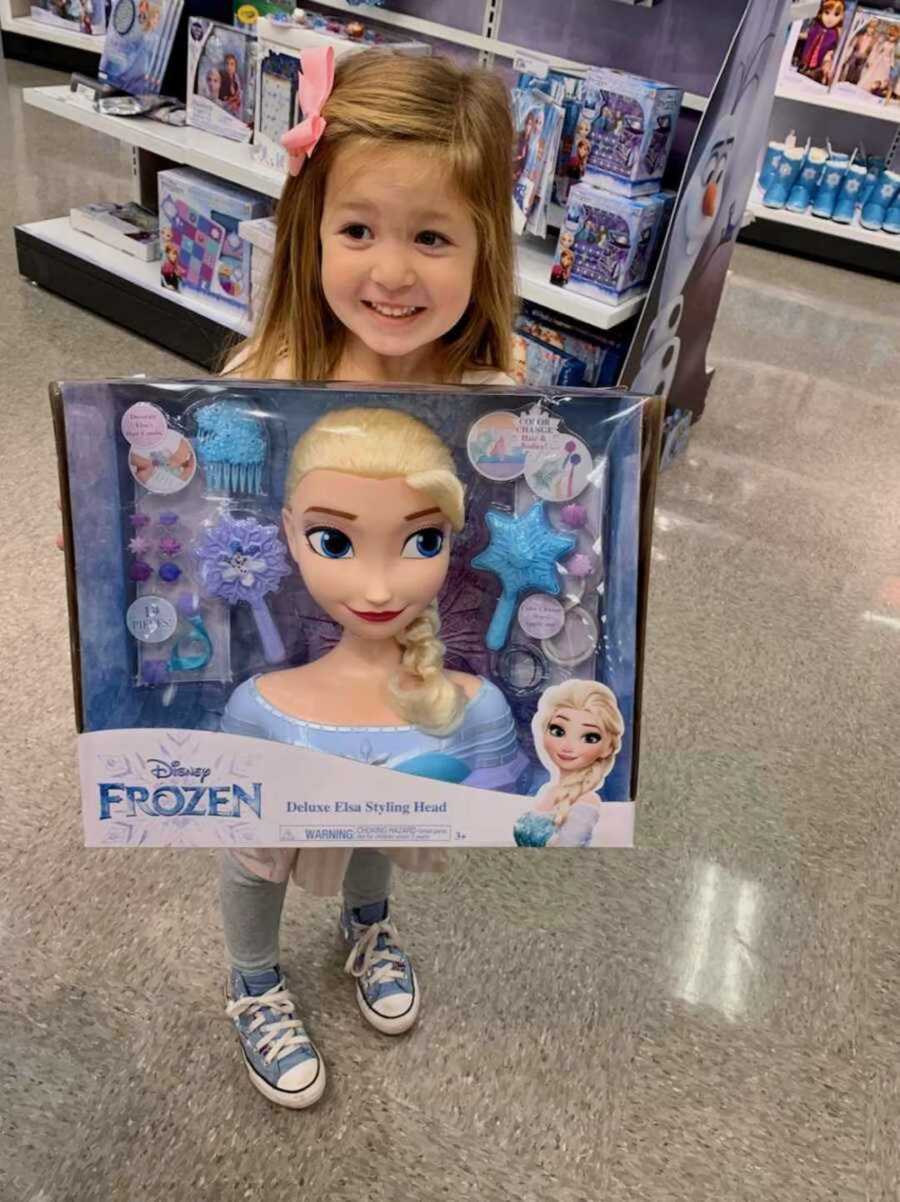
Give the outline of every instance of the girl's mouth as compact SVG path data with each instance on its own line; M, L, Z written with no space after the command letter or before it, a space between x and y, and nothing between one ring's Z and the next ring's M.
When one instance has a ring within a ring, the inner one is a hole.
M408 306L391 305L383 303L364 300L362 302L369 312L394 323L401 323L410 321L424 311L424 307L407 305Z
M400 616L404 611L405 607L398 611L357 611L348 606L347 608L357 617L365 621L372 622L389 622Z

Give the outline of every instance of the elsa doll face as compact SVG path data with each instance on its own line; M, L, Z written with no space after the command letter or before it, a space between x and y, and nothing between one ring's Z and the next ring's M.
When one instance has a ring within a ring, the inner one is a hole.
M599 760L608 758L614 750L614 738L593 712L562 705L555 710L544 730L543 747L552 763L563 772L571 772L583 770Z
M402 633L437 596L445 580L449 562L451 524L429 496L410 487L402 478L371 479L328 469L315 469L302 478L283 516L289 544L305 584L316 603L346 631L366 640L388 639Z

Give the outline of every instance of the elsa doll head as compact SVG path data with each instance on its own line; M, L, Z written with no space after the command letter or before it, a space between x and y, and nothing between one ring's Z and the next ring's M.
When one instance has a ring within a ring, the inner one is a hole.
M401 650L399 664L389 683L392 705L401 718L430 733L447 733L460 723L465 703L464 691L445 673L436 598L447 575L451 534L464 525L464 491L448 448L427 425L403 412L374 408L351 408L332 412L317 420L298 440L291 455L285 490L284 524L291 550L312 598L343 628L345 639L354 640L363 654L364 644L392 639Z
M624 730L624 721L613 692L600 682L574 679L545 690L531 724L536 753L551 775L551 797L556 810L555 821L558 826L564 822L571 806L580 797L597 791L611 770L621 746Z

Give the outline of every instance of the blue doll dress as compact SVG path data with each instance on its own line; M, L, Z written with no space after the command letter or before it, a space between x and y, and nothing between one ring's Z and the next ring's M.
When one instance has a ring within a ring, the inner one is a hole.
M221 720L222 732L267 739L417 775L489 790L526 792L530 763L518 744L513 718L502 692L485 678L475 695L467 701L461 725L445 737L426 734L415 726L360 727L320 724L290 716L267 701L260 692L254 676L233 691ZM251 873L276 882L291 878L308 891L324 897L338 892L353 848L316 848L243 849L231 852ZM446 848L382 848L398 866L414 871L442 871L446 866Z
M599 805L593 801L578 801L571 806L564 822L558 827L554 824L554 811L530 811L522 815L515 823L513 833L516 844L522 847L545 847L553 836L557 837L554 846L562 848L590 847L594 831L600 815Z

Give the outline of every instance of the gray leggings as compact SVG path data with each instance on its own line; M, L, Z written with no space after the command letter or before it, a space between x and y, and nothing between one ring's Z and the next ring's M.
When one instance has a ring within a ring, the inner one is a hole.
M230 964L244 972L260 971L279 963L279 930L287 882L271 882L250 872L228 850L220 856L220 896L225 942ZM343 880L343 900L352 909L385 900L390 893L392 861L377 849L354 849Z

